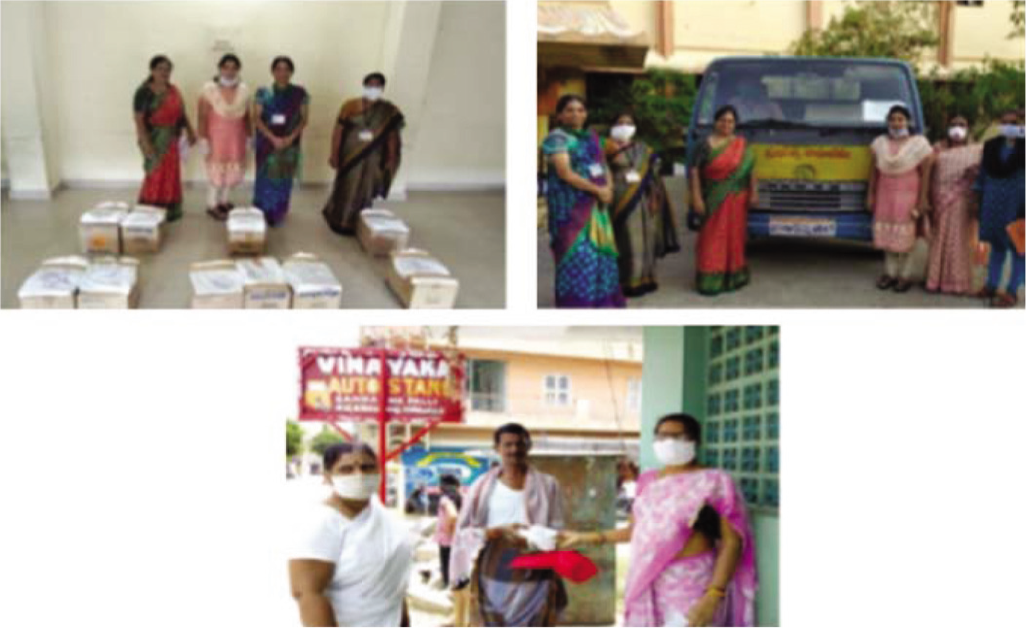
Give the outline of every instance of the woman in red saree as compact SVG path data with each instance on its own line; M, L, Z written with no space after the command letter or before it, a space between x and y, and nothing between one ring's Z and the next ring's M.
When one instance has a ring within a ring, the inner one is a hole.
M738 119L736 110L728 104L716 111L713 132L707 140L701 142L692 159L690 176L692 208L702 221L697 243L697 289L700 294L713 295L738 290L749 283L750 275L746 259L747 223L748 209L758 202L757 181L754 171L754 156L745 139L734 134Z
M133 101L134 118L139 145L144 157L145 178L139 196L139 203L167 208L167 221L174 221L182 217L182 193L179 142L184 129L189 145L196 144L196 135L186 115L183 100L177 88L169 82L173 64L166 56L158 55L150 61L151 76L137 89Z

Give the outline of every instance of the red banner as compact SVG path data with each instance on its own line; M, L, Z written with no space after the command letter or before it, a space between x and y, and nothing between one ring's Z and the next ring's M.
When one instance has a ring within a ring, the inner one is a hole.
M301 348L299 352L300 380L299 420L337 421L462 422L463 355L458 355L453 359L438 351L365 348Z

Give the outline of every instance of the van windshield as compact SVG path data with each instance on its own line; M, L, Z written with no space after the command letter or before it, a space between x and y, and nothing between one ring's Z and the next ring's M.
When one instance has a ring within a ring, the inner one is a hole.
M895 104L910 106L912 101L911 88L907 75L900 67L888 65L806 61L799 63L770 60L746 62L732 62L713 67L704 77L700 100L698 104L698 125L712 125L715 110L728 104L737 108L740 125L769 124L799 127L805 126L884 127L889 107Z

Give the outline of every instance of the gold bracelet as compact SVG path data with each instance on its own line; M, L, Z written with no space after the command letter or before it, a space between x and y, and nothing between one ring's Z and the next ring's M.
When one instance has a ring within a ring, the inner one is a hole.
M715 597L719 598L723 598L727 595L724 589L716 587L710 587L706 589L706 593L712 593Z

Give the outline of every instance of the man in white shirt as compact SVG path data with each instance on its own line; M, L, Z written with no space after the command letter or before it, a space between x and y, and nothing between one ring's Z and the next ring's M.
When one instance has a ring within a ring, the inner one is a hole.
M568 601L562 579L552 571L512 569L508 564L526 549L524 534L530 525L535 533L531 538L542 538L548 530L560 530L564 525L563 502L560 488L555 478L532 468L528 461L531 444L530 434L522 425L511 423L498 428L494 435L495 448L502 463L477 480L468 492L457 523L450 565L450 578L457 590L469 585L471 602L471 626L554 626Z

